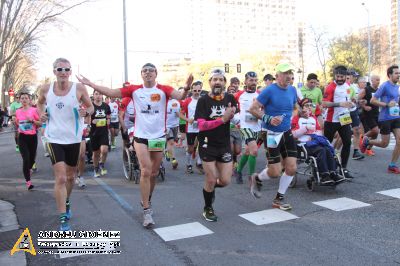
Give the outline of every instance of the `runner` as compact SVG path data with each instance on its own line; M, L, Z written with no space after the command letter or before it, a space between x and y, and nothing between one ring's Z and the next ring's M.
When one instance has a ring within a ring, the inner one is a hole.
M267 137L266 141L268 146L266 153L268 161L268 167L260 174L255 173L251 176L250 189L251 194L258 198L260 195L255 189L259 180L265 180L281 176L278 191L272 205L273 208L278 208L282 210L288 210L293 209L291 205L285 202L284 196L296 172L297 148L294 138L291 132L291 118L293 110L297 101L297 95L296 88L290 85L293 74L294 68L290 63L281 63L276 66L276 83L271 85L262 92L252 104L249 110L251 114L265 122L267 129ZM282 172L281 156L285 167L283 174Z
M193 173L192 161L196 158L197 136L199 131L197 122L194 118L196 107L199 99L203 84L200 82L196 82L192 84L191 91L192 95L188 98L181 102L181 107L184 111L184 115L179 116L187 122L186 127L187 150L186 153L186 171L189 175ZM203 173L203 168L199 157L196 162L196 166L201 173Z
M243 184L242 170L248 161L249 164L249 179L255 171L256 165L256 160L258 152L258 148L257 143L259 133L261 129L260 123L256 117L249 112L250 107L254 101L255 101L259 94L256 90L258 79L257 74L252 71L246 73L244 82L245 86L245 90L239 92L235 94L235 98L238 104L238 107L240 111L240 131L246 145L244 154L241 157L241 159L237 168L237 172L236 183Z
M327 117L324 126L324 136L332 143L336 132L338 132L342 142L341 158L344 174L346 178L353 178L353 177L346 168L350 154L352 134L351 125L352 121L350 113L350 108L354 107L354 104L351 100L351 91L349 86L346 82L347 68L344 66L337 66L334 70L334 80L329 84L325 90L323 102L323 107L328 108Z
M232 172L232 156L230 146L230 131L229 120L233 118L236 110L236 102L232 94L223 94L226 82L226 78L222 70L217 69L211 72L209 79L209 84L212 91L207 95L205 95L199 99L194 118L198 123L200 131L198 136L199 140L199 154L204 164L205 176L205 181L203 189L203 195L205 203L203 211L203 216L206 221L216 222L218 218L215 214L212 204L215 198L215 187L224 187L230 183Z
M263 79L264 83L264 87L261 89L263 90L273 83L275 80L275 78L270 74L266 74Z
M390 133L393 132L396 140L396 145L393 151L391 161L387 170L389 173L400 174L400 169L396 166L400 153L400 127L399 102L399 87L398 83L400 75L399 67L396 65L392 65L387 70L387 74L388 80L382 84L372 97L371 103L382 108L379 114L379 123L381 138L381 140L375 140L371 139L367 136L364 137L361 148L360 146L361 152L365 152L368 146L376 146L385 148L389 145L390 137Z
M93 104L94 108L94 112L91 117L91 123L90 138L93 155L94 177L107 174L107 170L105 168L105 163L107 158L108 150L109 137L108 126L110 123L110 117L111 113L109 105L103 102L103 95L97 91L94 91L93 96L94 99Z
M37 138L37 127L41 125L40 118L36 108L30 106L30 96L28 92L21 91L19 95L22 107L16 110L15 117L15 121L18 128L19 135L18 140L20 151L23 161L23 172L28 190L30 190L34 188L31 181L31 170L35 162L38 141Z
M115 98L110 98L110 103L108 104L111 112L110 119L110 127L109 129L111 137L111 149L115 149L116 148L115 141L115 137L117 137L119 132L119 115L118 117L119 106L117 102L116 103Z
M11 116L14 133L14 138L16 146L16 152L19 152L18 137L18 132L17 128L18 128L15 123L15 116L16 110L22 107L22 103L21 105L20 100L19 94L16 94L14 101L10 105L9 107L10 111L10 116Z
M125 147L129 143L129 139L128 130L133 127L134 127L135 115L135 111L132 99L131 97L126 97L122 99L122 100L119 107L119 119L121 127L121 135L123 140L124 146Z
M365 135L366 136L371 139L377 139L379 132L378 121L379 111L379 107L371 103L372 98L378 89L380 82L380 77L376 75L371 75L371 85L367 85L366 89L361 89L359 93L359 100L366 100L366 104L362 106L361 120L363 124ZM365 152L366 155L371 156L375 155L374 151L373 151L371 146L368 146ZM360 148L361 150L362 142L362 137L361 140Z
M178 135L179 126L180 112L180 102L175 99L171 99L168 101L167 112L167 119L166 123L167 131L167 142L166 157L167 161L171 161L171 162L173 169L177 169L178 165L178 161L176 160L175 155L174 147L178 141L179 140Z
M232 164L234 176L238 176L237 172L238 162L238 157L241 153L242 149L242 139L240 131L240 115L239 113L235 113L234 117L230 120L230 139L232 155L233 164ZM234 95L234 94L238 92L237 88L231 85L227 88L227 93Z
M55 196L58 210L60 214L60 230L64 231L71 230L68 220L71 218L70 198L74 183L74 179L76 174L76 168L79 156L80 143L82 139L82 123L80 123L79 116L84 117L93 113L93 107L86 89L83 84L70 82L69 80L71 73L71 64L67 59L61 58L57 58L53 64L53 72L56 77L56 82L41 86L39 90L38 105L38 109L42 123L48 123L44 134L48 140L48 145L51 156L55 178ZM79 109L80 101L86 109ZM44 108L47 103L47 109Z
M317 118L318 122L321 127L322 132L323 128L324 120L322 115L324 111L322 109L320 112L316 112L317 108L322 108L322 98L323 100L322 90L318 87L317 86L318 80L318 76L313 73L309 73L307 77L307 81L305 85L301 88L301 92L304 97L307 98L311 99L312 103L316 106L313 107L313 113Z
M86 183L84 178L83 176L85 172L86 158L86 154L87 138L90 139L90 116L82 118L84 124L83 127L82 140L80 144L79 158L78 162L77 173L76 183L79 187L83 189L86 187ZM83 108L82 105L81 108Z
M134 144L141 170L140 185L143 210L143 226L149 228L155 224L152 216L153 212L151 208L151 199L156 183L154 178L158 175L165 145L166 123L166 113L167 101L170 96L175 99L179 100L186 97L193 79L192 74L188 77L184 91L181 93L169 86L156 84L157 71L156 67L150 63L146 63L141 70L141 74L144 84L142 85L132 85L119 89L114 90L93 83L88 79L82 76L78 78L82 83L89 86L103 94L112 97L132 97L135 110L135 119Z

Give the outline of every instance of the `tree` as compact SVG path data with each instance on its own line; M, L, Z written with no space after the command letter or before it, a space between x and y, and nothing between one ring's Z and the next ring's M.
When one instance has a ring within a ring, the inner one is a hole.
M17 56L27 48L32 47L49 26L53 26L62 21L58 18L66 12L88 1L89 0L72 0L68 1L62 0L0 0L0 77L5 74L5 65L13 60ZM1 101L4 107L4 92L6 88L6 84L2 84L1 93ZM2 78L0 80L4 81L6 79Z
M328 66L329 58L328 50L330 46L330 40L329 40L327 31L324 29L318 29L311 26L310 28L312 39L311 47L312 45L314 52L317 55L318 61L320 65L322 70L322 74L323 78L322 83L326 83L327 81Z

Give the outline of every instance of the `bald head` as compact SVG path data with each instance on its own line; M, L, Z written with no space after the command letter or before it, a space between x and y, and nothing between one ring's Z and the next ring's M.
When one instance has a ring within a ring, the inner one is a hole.
M377 88L379 87L380 81L380 76L376 75L372 75L371 78L371 86L376 89Z

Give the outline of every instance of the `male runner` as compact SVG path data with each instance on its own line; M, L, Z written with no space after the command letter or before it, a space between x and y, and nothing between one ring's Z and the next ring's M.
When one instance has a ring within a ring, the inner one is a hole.
M71 64L66 58L57 58L53 64L53 72L56 77L56 81L40 87L37 105L38 110L42 123L47 123L45 134L48 141L48 146L55 177L55 186L54 188L57 207L60 214L60 230L64 231L71 230L68 221L71 217L70 201L69 201L74 184L74 180L76 173L76 168L78 161L80 145L82 138L82 125L79 116L85 117L93 113L93 106L91 102L87 91L84 85L79 83L70 82L69 79L71 75ZM86 109L79 108L81 102ZM44 106L47 105L46 111Z
M141 74L143 81L143 85L130 85L120 89L112 89L94 84L88 79L82 76L77 78L83 83L89 86L103 94L112 97L132 97L135 111L135 116L134 147L139 161L141 172L140 183L141 195L143 210L143 226L148 228L155 224L152 216L153 212L150 203L152 194L156 185L155 178L158 174L162 158L165 145L166 123L166 115L167 99L170 97L179 100L186 97L193 79L192 74L188 77L184 91L181 93L169 86L159 84L156 82L157 72L155 65L148 63L141 68Z
M216 69L210 73L209 84L211 89L210 93L201 97L198 102L194 118L198 123L200 131L198 135L199 141L199 154L203 162L205 174L205 181L203 189L203 195L205 203L203 211L203 216L206 221L214 222L218 219L214 212L212 205L215 198L215 186L221 187L229 185L232 173L232 157L230 145L230 129L229 120L233 118L236 110L236 102L233 95L222 92L225 90L226 78L222 70Z

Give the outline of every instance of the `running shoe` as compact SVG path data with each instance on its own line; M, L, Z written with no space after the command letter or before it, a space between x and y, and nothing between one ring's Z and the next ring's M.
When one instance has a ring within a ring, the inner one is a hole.
M16 151L17 153L20 152L19 146L17 144L16 146Z
M60 227L60 231L71 231L71 228L68 222L69 221L63 221L62 223L61 221Z
M202 164L196 164L196 167L200 173L200 174L204 174L205 173L203 168Z
M352 159L355 160L360 160L365 158L365 156L361 154L357 149L356 151L354 151ZM365 154L365 151L364 152Z
M193 174L193 172L192 165L187 165L187 167L185 168L187 168L186 172L189 174Z
M95 168L94 171L94 177L100 177L100 175L99 168Z
M365 153L367 156L375 156L375 152L371 149L367 149Z
M166 161L168 161L168 163L171 159L169 152L166 150L164 154Z
M106 170L103 166L101 169L100 167L100 173L102 176L107 174L108 173L107 168Z
M44 155L45 157L49 157L50 156L48 152L45 152Z
M346 179L353 179L354 177L354 175L353 177L347 169L343 169L344 175Z
M37 170L37 167L35 162L32 167L32 171L35 172L37 172L38 168Z
M334 184L338 184L344 181L345 181L345 177L343 177L339 176L336 172L331 172L330 175L331 179L336 183Z
M388 170L388 173L396 174L400 174L400 169L396 166L389 166L387 172Z
M155 223L152 217L152 210L150 209L146 209L145 211L144 209L143 216L143 226L147 228L149 228L155 224Z
M86 185L85 181L83 177L77 177L76 182L76 183L79 187L83 189L84 187L85 189Z
M326 174L321 174L321 176L320 183L324 185L335 183L333 182L335 181L331 179L331 177L329 173L324 173Z
M239 184L243 184L243 177L241 172L237 171L236 179L236 183Z
M116 147L113 143L111 146L111 149L115 149Z
M365 135L360 146L360 151L363 153L365 153L366 150L369 142L368 136L367 138Z
M172 165L172 167L175 171L177 169L178 165L178 161L175 159L173 159L171 163Z
M258 174L257 173L253 173L250 177L249 179L250 183L250 194L256 198L260 198L261 197L261 193L258 191L260 190L257 185Z
M281 197L276 197L273 201L272 206L273 208L277 208L282 210L287 211L292 209L292 206L288 203L285 201L283 196L279 196Z
M70 207L70 202L66 203L66 212L65 216L66 220L70 220L72 216L71 205Z
M206 221L212 222L216 222L218 218L215 214L213 208L211 207L204 207L203 214L202 214Z
M26 184L28 190L30 190L34 188L34 184L33 186L31 181L27 181Z

